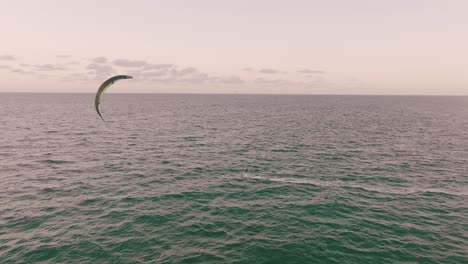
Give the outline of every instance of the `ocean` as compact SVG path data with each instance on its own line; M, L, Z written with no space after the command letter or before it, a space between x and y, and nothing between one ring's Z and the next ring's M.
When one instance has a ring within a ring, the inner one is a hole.
M468 97L402 96L215 95L165 94L105 94L100 109L106 122L101 121L94 108L94 94L39 94L1 93L0 102L0 263L468 263Z

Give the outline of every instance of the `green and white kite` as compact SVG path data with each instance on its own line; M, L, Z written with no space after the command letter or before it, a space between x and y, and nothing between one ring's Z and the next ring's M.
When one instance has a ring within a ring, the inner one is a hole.
M99 105L100 105L103 93L115 82L122 79L129 79L133 78L132 76L124 75L119 75L112 77L107 80L103 83L102 83L97 92L95 99L95 104L96 110L98 114L104 122L104 119L101 114L99 109Z

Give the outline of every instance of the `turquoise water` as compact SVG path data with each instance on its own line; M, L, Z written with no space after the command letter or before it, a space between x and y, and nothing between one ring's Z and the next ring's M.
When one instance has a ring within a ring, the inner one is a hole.
M107 122L103 123L95 112L92 94L0 94L0 263L365 263L468 263L468 97L314 96L176 95L107 94L103 100L101 111Z

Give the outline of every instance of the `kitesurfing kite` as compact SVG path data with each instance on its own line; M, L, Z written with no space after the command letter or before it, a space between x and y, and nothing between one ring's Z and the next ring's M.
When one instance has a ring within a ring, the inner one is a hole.
M132 76L124 75L119 75L112 77L107 80L103 83L102 83L97 92L95 99L95 104L96 110L98 114L104 122L104 119L101 114L99 110L99 105L100 105L103 93L115 82L122 79L129 79L133 78Z

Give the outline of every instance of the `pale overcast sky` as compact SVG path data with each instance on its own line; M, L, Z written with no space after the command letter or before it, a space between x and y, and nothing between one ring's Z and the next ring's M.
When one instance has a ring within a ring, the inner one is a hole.
M95 92L101 81L115 74L132 74L136 79L119 83L108 92L240 93L347 94L427 94L468 95L468 0L228 0L106 1L0 0L0 92Z

